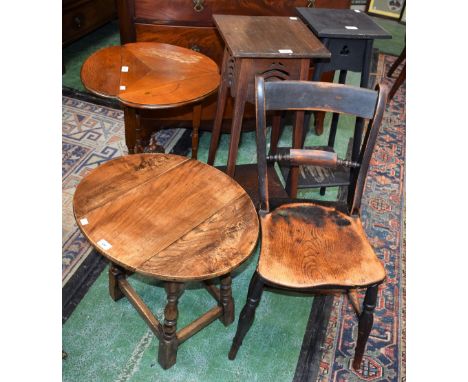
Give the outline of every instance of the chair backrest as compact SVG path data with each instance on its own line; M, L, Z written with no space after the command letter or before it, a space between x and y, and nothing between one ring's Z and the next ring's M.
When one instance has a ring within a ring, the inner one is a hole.
M353 214L359 213L361 200L370 161L384 112L387 96L387 86L377 85L375 90L331 83L304 81L267 81L261 76L256 76L256 84L257 152L260 204L260 210L269 211L266 140L266 112L270 110L321 111L352 115L370 120L362 144L358 161L359 167L352 177L348 192L348 213Z

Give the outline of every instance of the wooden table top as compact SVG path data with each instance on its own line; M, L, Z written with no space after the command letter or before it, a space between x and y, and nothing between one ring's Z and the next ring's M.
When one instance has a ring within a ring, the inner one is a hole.
M113 262L131 271L169 281L185 281L210 279L230 272L247 259L255 248L259 231L259 223L253 203L244 190L233 179L213 167L189 158L166 154L136 154L110 160L94 170L83 179L76 189L73 202L74 212L79 228L97 250Z
M390 34L378 25L366 14L358 10L346 9L325 9L298 7L296 9L301 17L317 36L322 38L325 37L361 39L389 39L393 37Z
M216 25L231 53L234 57L269 58L329 58L331 54L320 41L307 27L298 17L263 16L212 15Z
M172 108L200 100L217 90L220 80L219 69L215 62L204 55L189 49L162 43L148 42L140 42L108 47L100 50L91 55L84 63L81 70L81 79L86 89L93 93L104 97L117 99L125 105L138 108L153 109Z

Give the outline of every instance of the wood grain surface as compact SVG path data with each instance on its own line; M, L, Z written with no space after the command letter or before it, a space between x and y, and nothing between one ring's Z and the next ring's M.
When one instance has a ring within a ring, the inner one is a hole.
M234 58L235 57L273 58L277 57L302 58L330 58L330 53L301 20L295 17L293 18L277 16L244 16L222 15L212 15L215 23ZM290 53L281 52L281 50L290 50Z
M74 198L74 213L81 230L99 252L115 263L129 270L169 281L181 281L209 279L228 273L248 258L255 246L258 235L258 219L253 204L244 190L232 179L220 171L203 163L183 157L164 154L137 154L111 160L94 170L78 185ZM98 244L103 239L110 244L110 249Z
M367 239L359 218L349 216L334 209L310 203L296 203L279 207L271 213L261 218L262 246L258 269L259 274L266 280L281 286L295 288L307 288L331 286L344 287L366 286L381 282L385 277L385 269L378 259Z
M114 46L102 49L92 54L84 63L81 69L81 80L85 88L91 92L97 95L108 98L117 98L119 91L121 61L120 57L121 51L121 46Z
M104 48L90 56L83 65L81 72L81 78L84 85L88 90L98 95L116 98L125 105L138 108L151 109L160 109L176 107L201 100L215 91L219 84L220 77L218 68L215 62L204 55L189 49L162 43L150 42L140 42L127 44L121 47ZM125 66L129 71L122 70Z

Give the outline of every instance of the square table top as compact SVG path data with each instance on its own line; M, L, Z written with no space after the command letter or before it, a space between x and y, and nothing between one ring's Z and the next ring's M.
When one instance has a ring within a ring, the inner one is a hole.
M319 38L327 37L361 39L389 39L393 37L390 34L378 25L366 14L358 10L346 9L325 9L298 7L296 9L303 20Z
M226 45L234 57L255 58L329 58L331 54L320 41L307 27L298 17L262 16L213 15L214 21L219 30Z

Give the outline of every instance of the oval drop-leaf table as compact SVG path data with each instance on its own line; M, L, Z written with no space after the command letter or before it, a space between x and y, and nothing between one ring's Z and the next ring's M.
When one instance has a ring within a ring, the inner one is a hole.
M85 236L100 253L111 261L109 272L109 288L111 297L116 301L125 295L159 339L159 362L165 370L175 364L178 345L219 317L226 326L234 321L234 304L231 292L231 272L250 256L256 245L259 229L258 219L253 203L245 191L231 178L219 170L198 161L184 157L166 154L135 154L114 159L103 164L87 175L77 187L73 202L74 213L79 227ZM184 328L176 332L178 299L183 291L185 281L204 281L207 289L219 304ZM126 277L133 272L163 280L167 295L164 323L160 323L131 286ZM221 285L218 290L210 280L220 276Z

